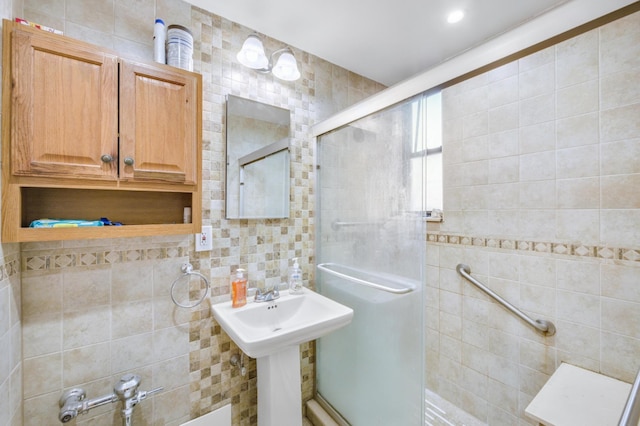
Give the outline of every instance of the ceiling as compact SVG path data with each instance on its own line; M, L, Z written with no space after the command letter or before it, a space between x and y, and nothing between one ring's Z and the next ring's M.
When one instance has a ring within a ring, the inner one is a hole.
M300 0L186 0L194 5L273 38L388 86L394 85L485 41L519 25L550 9L572 0L346 0L326 0L307 2ZM466 18L456 24L448 24L445 17L452 9L464 9Z

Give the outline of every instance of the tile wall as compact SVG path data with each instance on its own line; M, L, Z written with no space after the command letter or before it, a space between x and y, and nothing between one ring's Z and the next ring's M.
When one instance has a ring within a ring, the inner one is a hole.
M568 362L631 383L640 365L640 118L640 11L449 88L443 91L444 147L444 223L429 226L427 241L427 387L491 425L536 424L524 416L524 409L561 362ZM457 263L468 263L474 276L533 317L552 320L558 329L555 337L542 337L488 298L455 272Z
M58 399L65 388L83 386L90 397L107 394L124 371L142 375L142 390L162 386L166 390L136 407L135 424L176 425L232 402L234 425L251 425L257 422L255 361L247 360L248 373L245 378L229 366L229 357L238 350L211 317L206 305L186 311L172 305L168 290L186 260L210 279L215 301L228 297L228 275L239 266L248 269L251 285L286 277L287 260L299 256L306 280L312 280L314 218L313 157L309 126L384 88L380 85L294 48L303 77L295 83L284 83L244 68L235 62L235 54L251 30L177 0L155 0L128 2L113 0L0 0L2 16L12 20L16 15L64 31L66 35L112 49L124 56L151 60L154 17L189 27L195 36L194 69L203 75L203 224L214 227L214 249L210 252L194 253L192 236L3 245L4 266L0 280L0 426L57 424ZM287 220L224 220L224 103L228 93L292 110L291 218ZM76 424L119 425L121 420L115 406L105 406L77 419ZM314 347L308 343L301 348L304 399L312 396ZM265 47L269 52L281 47L282 43L265 36Z

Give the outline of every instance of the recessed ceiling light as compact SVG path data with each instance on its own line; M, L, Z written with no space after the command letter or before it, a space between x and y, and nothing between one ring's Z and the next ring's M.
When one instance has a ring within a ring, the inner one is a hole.
M447 22L452 24L456 23L460 21L464 18L464 11L462 10L456 10L451 12L450 12L448 16L447 17Z

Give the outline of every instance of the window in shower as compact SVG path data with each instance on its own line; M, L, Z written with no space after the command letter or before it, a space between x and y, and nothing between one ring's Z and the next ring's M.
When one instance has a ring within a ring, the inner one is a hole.
M442 128L442 116L441 93L439 92L425 94L422 102L414 103L411 112L413 124L412 145L410 165L412 200L416 203L420 202L420 205L413 205L412 209L416 211L426 211L428 216L435 210L443 210ZM425 191L425 196L419 196L418 191ZM424 175L417 171L424 170Z

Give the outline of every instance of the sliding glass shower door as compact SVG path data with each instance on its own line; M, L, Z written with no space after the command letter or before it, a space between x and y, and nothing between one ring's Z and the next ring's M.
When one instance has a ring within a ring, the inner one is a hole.
M423 267L425 263L424 172L426 161L426 136L423 130L426 105L424 96L419 96L319 137L317 146L318 182L317 257L317 287L321 293L354 309L353 322L348 326L320 339L317 344L317 367L316 378L318 395L353 426L424 425L423 344Z

